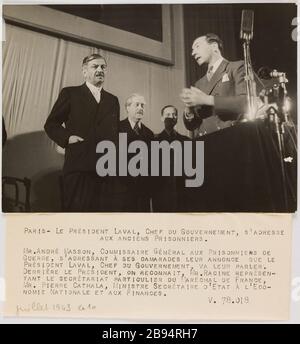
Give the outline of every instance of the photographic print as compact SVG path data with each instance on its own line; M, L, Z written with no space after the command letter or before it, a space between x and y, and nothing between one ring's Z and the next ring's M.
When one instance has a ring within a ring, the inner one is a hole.
M296 140L297 106L297 52L295 32L292 23L297 13L296 4L290 3L254 4L215 4L79 5L4 5L5 39L3 46L3 105L2 202L3 212L272 212L295 212L297 205L297 144Z

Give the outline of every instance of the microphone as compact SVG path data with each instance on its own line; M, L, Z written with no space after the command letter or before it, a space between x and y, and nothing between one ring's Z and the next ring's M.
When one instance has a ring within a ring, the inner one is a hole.
M241 25L240 34L240 38L246 40L251 40L253 37L253 31L254 15L254 11L252 10L242 10Z
M279 78L283 77L285 80L285 73L281 72L278 71L274 69L274 70L266 66L260 67L257 73L259 78L267 80L273 78Z
M271 73L272 73L272 69L266 66L263 66L262 68L261 66L257 72L258 77L261 79L267 80L272 78Z

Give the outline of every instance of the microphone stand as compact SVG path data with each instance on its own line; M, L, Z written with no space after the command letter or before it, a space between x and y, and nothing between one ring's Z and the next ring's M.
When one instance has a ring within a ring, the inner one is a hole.
M246 32L242 32L240 37L244 40L243 45L244 62L245 72L245 77L247 97L247 112L246 117L250 120L251 120L255 119L256 111L256 85L254 79L254 74L253 69L251 64L250 49L250 40L252 39L253 35L253 34Z
M285 153L286 153L284 140L285 126L288 122L288 112L286 108L287 93L286 84L287 81L285 73L277 73L277 71L274 71L279 83L276 87L273 87L273 95L277 104L277 108L272 107L267 111L269 118L274 118L275 130L276 135L277 139L280 163L282 182L284 201L284 205L287 211L288 209L287 184L287 180L285 162Z

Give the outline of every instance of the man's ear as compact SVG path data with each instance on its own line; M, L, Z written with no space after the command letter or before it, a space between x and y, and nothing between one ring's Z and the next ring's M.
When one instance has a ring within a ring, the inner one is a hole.
M165 117L161 116L161 121L164 122L164 118Z
M216 42L214 42L210 45L212 45L213 51L218 51L219 49L218 43Z

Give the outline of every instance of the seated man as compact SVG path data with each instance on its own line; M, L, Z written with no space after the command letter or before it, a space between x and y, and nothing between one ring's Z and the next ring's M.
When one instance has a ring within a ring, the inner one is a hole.
M126 99L125 107L127 114L127 118L121 121L119 127L120 133L127 133L128 144L136 140L144 141L149 146L154 137L154 135L152 131L142 123L143 115L144 117L146 103L144 97L138 94L133 94ZM126 191L119 195L123 199L121 209L118 211L135 212L150 212L150 193L151 195L150 177L144 177L140 176L134 177L128 176L130 177L120 177L120 181ZM129 162L131 157L127 157Z
M214 34L207 34L197 38L194 42L192 48L192 54L199 66L206 63L208 66L207 73L201 79L196 82L196 87L186 88L182 91L181 98L186 107L184 118L184 122L188 130L193 130L198 129L200 136L231 126L236 121L240 119L246 111L247 98L244 65L243 61L230 62L222 57L223 44L219 37Z
M172 174L174 170L174 158L171 151L171 168L170 166L171 176L167 177L157 177L155 180L155 191L152 198L153 210L156 212L170 212L183 211L184 209L183 195L184 187L184 177L176 177ZM176 140L182 143L190 139L186 136L180 134L174 129L177 123L178 115L178 110L172 105L167 105L161 109L161 119L164 124L164 130L155 136L155 139L159 141L166 141L170 143Z

